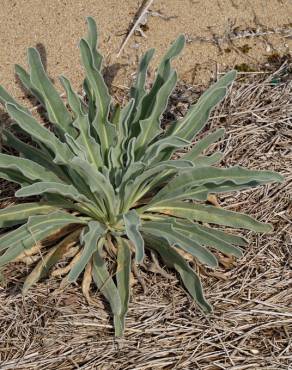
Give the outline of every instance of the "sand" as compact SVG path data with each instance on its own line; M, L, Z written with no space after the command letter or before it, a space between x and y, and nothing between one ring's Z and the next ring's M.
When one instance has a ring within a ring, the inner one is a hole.
M220 265L216 272L199 265L206 296L215 307L214 314L204 317L185 292L174 275L168 279L140 268L139 273L147 285L146 293L137 282L131 300L125 339L114 341L109 308L94 288L91 292L97 306L89 306L82 295L80 285L71 286L65 291L59 291L59 279L45 279L34 287L25 298L21 294L21 285L30 268L22 264L10 264L4 272L8 282L8 287L0 287L0 370L23 369L85 369L144 370L148 369L257 370L287 370L292 361L291 350L292 327L291 308L292 292L289 259L292 234L291 229L291 130L289 126L292 109L291 86L291 71L286 65L276 74L248 74L246 80L239 77L226 98L213 113L207 128L213 130L222 126L227 130L224 140L213 147L224 151L224 166L239 164L251 168L277 170L285 176L285 183L270 185L237 194L221 196L219 200L222 206L255 216L274 225L274 231L266 235L248 235L250 242L243 258L236 261L229 258L220 258ZM101 49L105 57L107 81L113 79L113 85L124 93L133 78L138 59L147 48L157 48L157 57L152 65L152 74L158 59L179 33L185 33L188 39L184 53L176 62L180 78L189 84L181 84L171 98L171 113L180 116L181 104L195 101L203 90L200 85L206 85L215 74L242 64L255 71L262 70L271 57L287 55L292 47L291 28L292 8L291 1L187 0L154 0L144 31L147 38L133 34L119 58L117 52L141 3L137 1L61 0L0 0L0 83L18 98L23 98L24 93L15 82L13 63L26 64L26 47L36 45L41 52L50 76L57 83L59 74L64 74L71 79L76 88L80 88L83 76L78 49L78 41L86 31L85 17L90 14L96 19L101 33ZM0 185L8 202L12 200L13 188L2 181Z
M41 52L51 78L57 81L60 74L64 74L71 79L76 88L80 87L83 75L78 48L79 39L86 33L85 17L91 15L96 19L100 33L101 50L105 57L105 65L109 80L114 79L115 86L128 87L136 69L138 59L144 51L151 47L157 48L157 55L151 67L153 72L158 59L178 34L183 33L187 36L188 43L181 57L175 62L181 80L195 84L202 83L207 84L217 69L224 70L245 63L256 70L258 65L264 63L269 55L289 53L292 46L292 3L288 0L251 1L233 0L202 1L188 0L154 0L144 29L145 37L133 34L119 58L117 52L137 12L141 6L141 1L131 0L124 1L112 0L105 1L95 0L2 0L0 14L0 83L17 97L22 97L23 93L15 82L14 67L15 62L26 66L26 48L35 45Z

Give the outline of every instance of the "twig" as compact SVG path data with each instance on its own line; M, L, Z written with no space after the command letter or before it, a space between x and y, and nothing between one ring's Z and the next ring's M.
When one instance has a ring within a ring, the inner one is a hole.
M140 10L140 14L136 21L132 27L130 31L124 40L117 54L117 56L118 58L121 54L125 46L132 35L141 22L144 16L147 12L149 8L152 4L154 0L149 0L147 4L145 5L143 9Z

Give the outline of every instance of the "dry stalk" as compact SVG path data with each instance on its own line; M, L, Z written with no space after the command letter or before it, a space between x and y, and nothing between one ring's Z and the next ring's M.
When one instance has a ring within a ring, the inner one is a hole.
M139 285L134 285L124 340L118 343L114 340L111 318L100 307L86 305L80 287L72 285L57 296L49 293L60 285L57 279L45 280L37 285L23 298L14 288L0 289L0 356L1 370L22 369L113 369L117 370L184 369L217 370L222 369L245 370L288 370L292 362L292 315L291 242L292 238L291 215L292 171L292 108L291 75L288 65L284 65L277 72L270 74L246 74L234 84L229 94L212 115L208 127L209 131L224 126L226 131L225 138L211 149L224 151L223 163L228 166L237 164L257 169L273 169L283 174L286 180L283 184L269 185L238 193L228 193L218 196L218 201L222 207L247 213L274 225L274 232L264 235L241 234L249 238L250 242L243 257L234 264L227 260L215 270L200 267L203 283L207 298L214 305L214 312L209 317L205 317L186 294L173 273L173 280L139 270L139 275L147 285L147 291L142 293ZM172 96L168 114L178 118L183 113L184 108L198 99L200 92L197 88L181 84ZM20 264L7 266L4 273L13 283L19 284L27 267Z

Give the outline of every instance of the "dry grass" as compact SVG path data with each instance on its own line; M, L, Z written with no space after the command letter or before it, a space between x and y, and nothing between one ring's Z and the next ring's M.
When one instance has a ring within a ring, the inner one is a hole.
M128 316L125 338L118 341L113 340L113 330L108 308L95 291L93 295L97 305L93 308L87 305L78 286L73 286L62 292L58 289L59 279L47 280L39 284L24 298L20 294L21 281L28 267L16 263L5 270L8 281L7 289L0 289L0 370L17 369L119 369L128 370L161 369L242 370L246 369L287 370L292 364L292 336L291 241L292 140L291 123L292 111L291 68L286 64L275 74L245 74L235 83L226 99L214 113L208 127L212 130L223 125L227 131L224 141L215 145L225 152L224 165L238 164L257 169L273 169L283 174L287 180L282 184L265 186L236 194L227 194L219 198L220 204L229 209L245 212L274 225L274 233L261 236L249 235L250 243L243 258L237 261L221 256L219 267L216 271L199 266L207 298L214 305L214 313L207 317L203 316L181 287L175 277L168 278L141 270L140 273L146 284L147 289L145 293L139 284L135 285ZM187 86L180 86L171 100L170 115L179 116L188 103L198 97L198 90Z

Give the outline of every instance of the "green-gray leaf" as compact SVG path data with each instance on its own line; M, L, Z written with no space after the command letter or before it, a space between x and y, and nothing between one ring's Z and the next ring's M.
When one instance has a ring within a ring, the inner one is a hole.
M186 160L194 161L199 155L213 143L217 141L219 139L224 135L225 131L224 129L219 129L214 132L210 134L209 134L202 139L197 142L189 152L185 154L182 158Z
M60 81L64 88L66 92L68 103L70 107L75 115L75 117L77 117L86 113L82 99L78 95L73 89L70 82L65 76L60 76Z
M258 221L247 215L240 213L226 210L212 206L208 206L199 204L195 204L177 201L178 202L171 202L167 205L158 205L150 206L147 211L160 213L182 218L221 225L251 230L257 232L268 232L272 230L272 226Z
M108 92L108 89L104 81L100 72L95 68L91 51L89 46L86 40L81 39L80 44L80 48L82 61L84 66L87 78L89 83L92 88L93 93L95 97L95 102L97 110L96 116L92 123L100 140L101 145L103 153L107 153L108 150L113 141L115 134L115 126L108 122L108 116L111 100L111 98Z
M38 101L42 104L43 107L46 107L45 102L42 95L39 92L34 86L31 82L30 76L21 66L16 64L15 67L15 71L18 77L23 85L30 93L36 97Z
M60 179L66 179L66 176L63 170L51 160L45 152L39 149L20 140L10 132L7 130L3 130L3 142L7 145L13 148L23 155L27 159L28 159L37 163L43 167L48 169L57 175Z
M0 210L0 226L1 228L5 227L10 226L10 222L14 224L21 223L29 217L29 216L36 215L46 214L51 212L56 209L55 207L48 205L36 202L32 203L28 203L13 205Z
M192 106L184 118L178 121L169 127L168 135L175 135L190 141L195 137L195 135L201 131L208 119L209 115L212 110L225 96L227 91L227 87L232 83L236 76L236 71L231 71L224 76L216 83L211 86L200 98L196 104Z
M137 116L141 115L140 114L140 110L138 113L137 109L141 110L141 104L140 104L143 98L146 94L145 85L147 74L148 67L150 62L153 57L155 50L156 49L149 49L143 56L141 59L138 70L135 85L131 88L130 92L130 96L134 99L134 106L133 113L137 112Z
M102 256L102 249L104 241L102 238L98 244L98 250L93 254L92 275L95 283L97 287L105 297L108 301L110 303L111 309L114 315L114 322L120 317L122 309L121 300L119 292L112 278L109 273L105 262ZM115 329L116 334L119 335L120 331L120 325L117 325Z
M175 86L177 79L177 75L174 70L169 77L156 94L155 99L152 110L149 116L143 120L139 120L140 129L140 133L137 138L136 145L137 151L139 155L143 154L146 147L155 137L159 135L161 131L160 122L160 118L162 114L166 108L169 97L171 93Z
M71 115L69 113L59 94L54 87L52 83L48 77L44 69L40 56L38 52L35 48L28 48L28 59L30 67L30 75L31 83L35 88L42 96L43 101L45 102L47 111L51 122L56 124L63 133L67 132L71 133L72 129L71 125L72 121Z
M14 194L18 197L26 197L36 195L42 195L46 193L51 194L55 194L62 195L63 197L71 199L80 202L91 203L83 194L79 193L77 189L73 185L69 185L53 182L40 182L21 188Z
M206 312L212 311L212 308L206 300L204 296L200 280L198 276L195 272L184 259L175 249L170 246L161 238L151 236L147 234L146 237L147 242L147 246L152 249L156 250L160 255L165 263L168 267L176 269L180 275L183 282L185 286L189 293L199 306Z
M151 203L152 204L160 203L163 199L165 201L170 200L176 196L182 194L188 190L197 187L199 191L202 186L206 184L214 184L219 185L226 182L231 182L238 185L248 184L255 181L259 184L264 184L270 182L280 182L284 179L282 176L272 171L262 171L250 170L237 166L229 168L218 168L208 167L194 168L183 171L165 186L161 191L156 194Z
M170 220L166 220L165 222L144 222L142 230L147 232L155 236L160 237L164 237L168 241L170 245L175 245L189 253L195 257L201 262L210 266L211 267L218 267L218 262L216 258L212 253L202 246L197 242L196 238L192 238L192 235L188 236L181 232L181 230L174 227L177 225Z
M98 44L98 36L97 29L95 21L92 17L87 17L88 32L87 41L90 47L91 52L93 57L94 66L99 72L101 69L103 56L98 52L97 48Z
M130 297L130 283L131 261L131 253L129 245L127 241L123 238L118 238L117 240L118 244L117 249L118 249L117 258L117 270L116 274L117 286L120 296L121 300L121 312L119 317L116 321L115 325L118 330L116 332L116 336L122 336L124 331L125 325L125 319L128 309L128 305Z
M70 272L67 277L68 282L75 282L81 273L89 262L94 252L96 253L98 240L102 237L106 230L106 229L103 225L96 221L90 221L88 224L88 229L82 234L80 239L81 243L84 247L79 260L72 268Z
M8 169L18 172L26 178L33 181L40 180L62 182L56 175L38 164L28 159L0 153L0 171Z
M67 164L68 161L73 155L66 144L62 143L53 133L41 125L29 114L13 105L8 103L6 106L6 108L9 114L17 123L21 128L34 138L43 143L54 152L55 156L55 163Z
M191 238L197 241L200 245L204 245L209 247L213 247L218 250L226 254L233 255L237 257L241 257L243 253L242 254L242 250L221 239L216 236L211 232L208 232L202 229L197 225L193 223L187 222L177 221L175 224L175 229L187 234Z
M128 237L132 242L135 248L136 252L135 258L137 263L141 263L143 261L144 257L144 241L139 231L140 223L140 219L136 211L132 210L123 215L123 217L125 225L126 233Z
M0 256L0 268L13 260L24 251L31 248L39 242L45 239L56 231L69 224L82 224L84 221L66 212L58 211L46 215L30 216L26 224L4 235L0 239L0 250L6 250L4 254Z
M1 86L0 87L0 103L2 103L5 107L7 103L15 105L18 108L22 110L23 110L28 113L29 112L28 109L20 105L5 89Z

